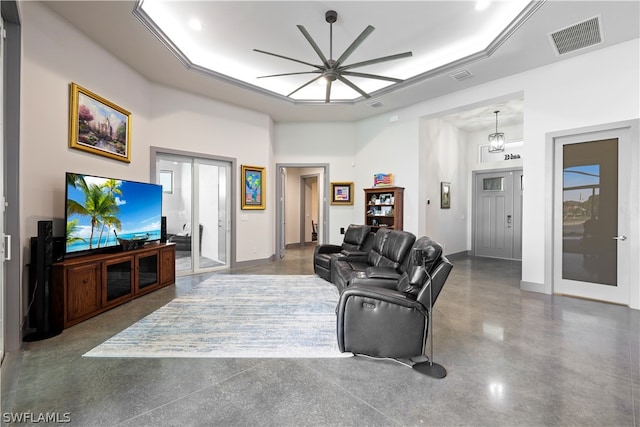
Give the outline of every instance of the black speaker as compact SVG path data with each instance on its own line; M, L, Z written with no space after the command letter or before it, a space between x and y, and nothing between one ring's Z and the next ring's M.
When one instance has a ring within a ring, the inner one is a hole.
M30 328L35 330L23 338L24 341L36 341L52 337L60 333L61 329L54 325L52 306L52 265L54 258L54 252L53 225L52 221L38 221L38 237L31 237L31 260L29 266L29 308L28 315Z
M53 246L52 250L53 258L53 263L60 262L64 260L65 250L66 238L63 236L59 237L53 237Z
M44 260L45 266L53 264L53 221L38 221L38 243L37 247L38 253L38 258Z
M167 235L166 218L167 217L163 216L161 218L161 232L160 239L162 243L166 243L167 241Z

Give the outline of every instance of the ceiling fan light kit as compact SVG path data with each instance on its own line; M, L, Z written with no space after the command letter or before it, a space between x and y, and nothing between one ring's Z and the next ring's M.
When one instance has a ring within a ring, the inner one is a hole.
M321 61L321 64L314 64L271 52L255 49L254 51L310 66L315 69L309 71L275 74L257 77L266 78L308 74L318 74L309 81L298 87L286 96L290 97L304 88L322 78L326 81L325 103L330 103L332 84L337 80L359 93L364 98L372 97L346 77L355 77L382 80L394 83L402 83L402 79L366 73L351 71L351 69L413 56L411 51L398 54L380 57L347 65L343 65L347 59L375 29L372 25L368 25L364 30L341 55L337 60L333 60L333 24L337 21L338 13L332 9L325 13L325 19L330 25L330 47L328 59L302 24L296 26L314 50Z

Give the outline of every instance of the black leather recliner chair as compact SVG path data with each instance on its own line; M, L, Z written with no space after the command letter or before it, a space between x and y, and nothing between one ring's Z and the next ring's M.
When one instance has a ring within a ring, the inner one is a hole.
M396 358L414 358L427 355L426 350L429 316L429 306L430 290L434 303L437 298L453 266L442 253L442 246L427 237L419 238L413 247L408 268L395 283L395 289L390 289L388 282L385 286L377 286L374 281L369 283L351 284L341 294L337 310L337 332L340 351L377 357ZM421 261L425 257L426 271Z
M333 263L331 280L341 293L349 286L362 280L368 279L370 284L380 278L379 286L385 286L395 287L395 284L406 270L408 262L408 255L416 239L414 234L404 231L381 228L375 234L371 250L366 254L341 257L335 259Z
M191 246L192 236L191 232L187 229L187 224L183 224L183 232L179 234L174 234L169 237L168 242L174 243L176 244L175 251L191 251ZM200 253L202 250L203 224L199 224L199 247Z
M331 268L332 260L340 255L345 256L366 256L370 248L373 238L370 226L366 225L360 225L350 224L346 231L341 245L326 244L318 245L314 252L314 272L327 281L331 281Z

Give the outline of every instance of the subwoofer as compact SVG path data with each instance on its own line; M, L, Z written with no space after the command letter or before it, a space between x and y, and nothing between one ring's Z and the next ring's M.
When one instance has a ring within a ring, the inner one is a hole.
M30 296L28 316L30 329L35 330L23 337L23 341L36 341L52 337L60 333L61 329L54 326L52 307L52 265L54 257L53 221L38 221L38 236L31 238L31 260L29 266L29 296Z

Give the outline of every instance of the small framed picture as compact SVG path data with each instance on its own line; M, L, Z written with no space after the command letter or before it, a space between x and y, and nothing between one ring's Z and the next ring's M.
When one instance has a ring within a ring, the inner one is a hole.
M450 207L451 195L450 197L451 185L449 182L441 182L441 208L444 209L449 209Z
M331 205L353 205L353 182L331 182Z
M242 184L242 202L241 209L246 210L265 210L265 194L264 190L265 168L261 167L243 165L241 166Z

